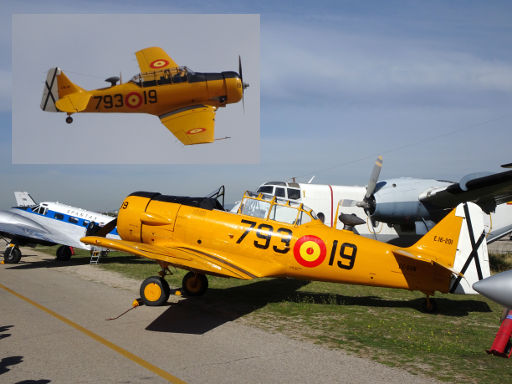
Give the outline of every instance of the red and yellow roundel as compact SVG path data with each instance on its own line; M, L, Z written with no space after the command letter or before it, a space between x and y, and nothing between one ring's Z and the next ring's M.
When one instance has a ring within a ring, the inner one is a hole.
M326 256L326 247L324 242L320 238L311 235L307 235L302 237L295 243L293 251L295 259L300 265L311 268L319 266L324 260Z
M150 67L156 69L162 68L170 64L169 63L167 60L163 59L157 59L150 63Z
M142 96L136 92L132 92L128 94L127 94L125 99L125 103L128 107L132 108L136 108L140 106L142 103Z
M206 128L195 128L188 130L186 133L190 135L192 135L204 132L205 130L206 132Z

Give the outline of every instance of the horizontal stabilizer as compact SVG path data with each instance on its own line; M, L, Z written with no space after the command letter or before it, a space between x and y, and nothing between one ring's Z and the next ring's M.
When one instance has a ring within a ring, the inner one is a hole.
M56 101L56 106L59 111L70 113L74 113L82 111L86 109L88 104L91 97L91 94L83 92L79 92L70 94Z

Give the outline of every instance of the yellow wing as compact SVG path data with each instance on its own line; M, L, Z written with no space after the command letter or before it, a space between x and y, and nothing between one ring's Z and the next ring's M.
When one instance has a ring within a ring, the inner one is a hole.
M177 68L178 66L167 54L164 50L158 47L150 47L136 52L136 56L141 72L142 73L149 72L153 72L156 70L173 68Z
M188 145L206 143L210 143L214 141L214 135L215 107L202 105L196 105L179 109L159 116L162 122L183 144Z
M218 254L206 252L183 245L176 244L165 247L161 247L153 245L135 242L98 237L89 236L81 239L83 243L106 248L118 250L156 260L160 260L168 263L176 267L194 271L203 272L211 274L249 280L257 277L276 276L283 274L282 268L279 264L270 262L263 260L259 263L257 268L244 266L237 261L231 260Z

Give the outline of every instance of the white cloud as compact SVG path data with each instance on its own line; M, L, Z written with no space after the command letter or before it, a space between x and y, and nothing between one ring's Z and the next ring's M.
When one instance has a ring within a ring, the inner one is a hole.
M388 37L368 34L357 36L340 30L318 29L312 30L298 26L267 25L262 30L262 96L285 102L313 101L319 97L323 102L326 95L335 100L349 96L360 98L374 97L373 102L396 99L402 103L415 96L424 101L426 93L433 98L446 93L456 95L451 101L458 102L457 98L466 99L469 91L474 98L481 92L505 92L512 98L512 63L482 58L470 52L461 51L410 37Z

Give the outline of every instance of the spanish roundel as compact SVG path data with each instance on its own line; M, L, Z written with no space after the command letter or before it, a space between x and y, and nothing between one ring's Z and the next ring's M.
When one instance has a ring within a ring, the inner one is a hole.
M324 242L319 238L315 236L311 235L306 235L297 240L297 242L295 243L293 251L295 259L299 264L305 267L311 268L319 266L324 260L326 256L326 247Z

